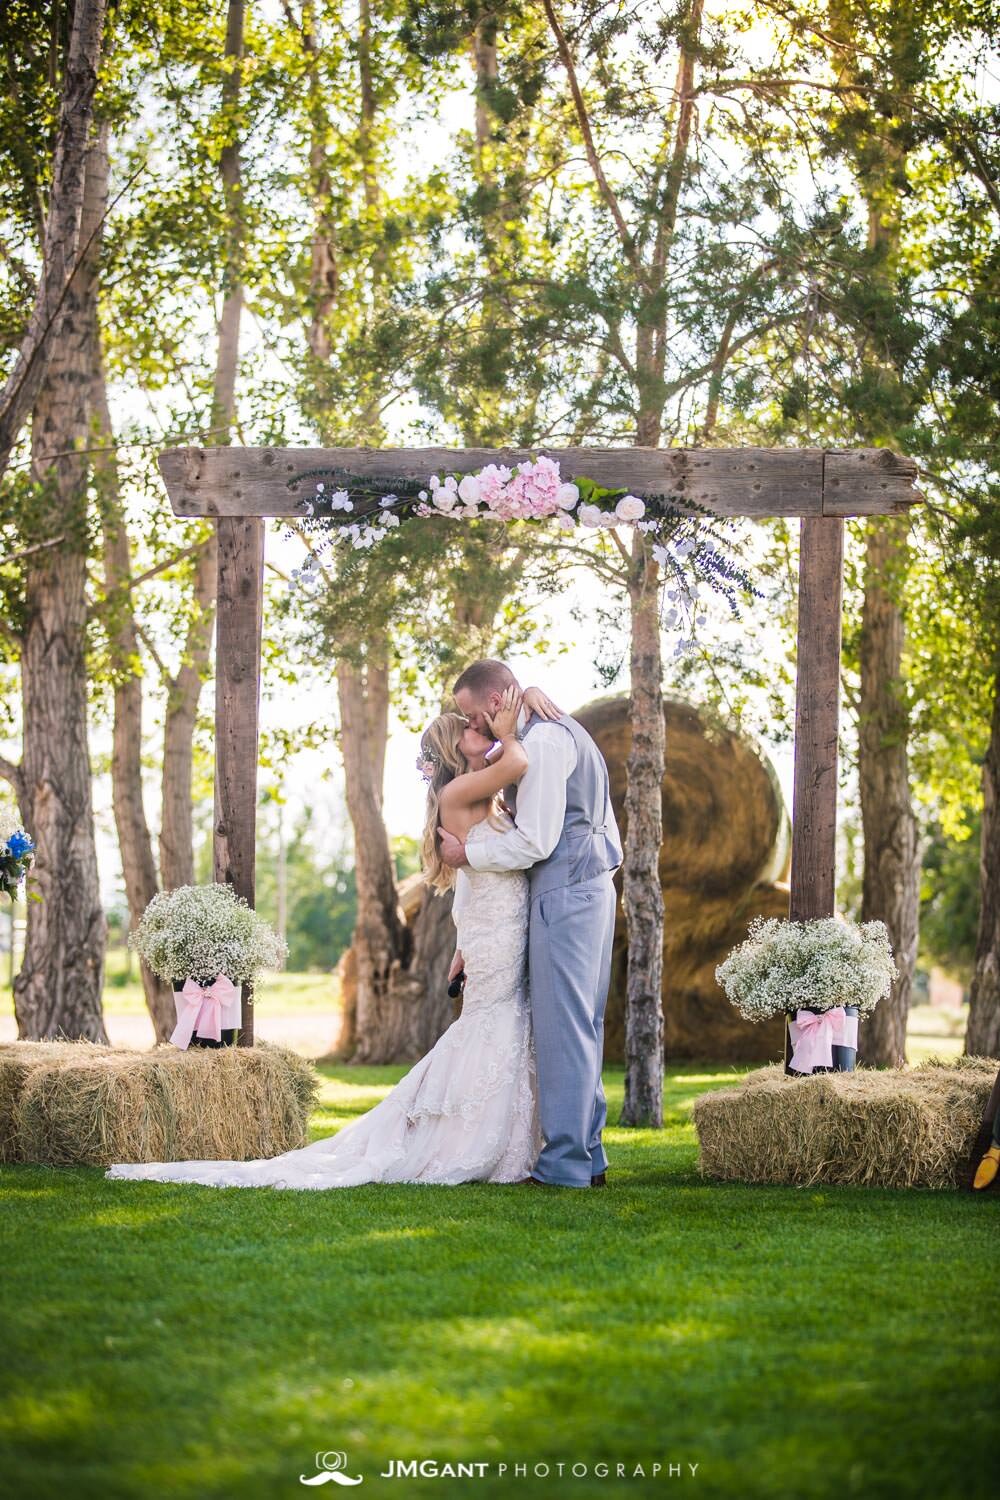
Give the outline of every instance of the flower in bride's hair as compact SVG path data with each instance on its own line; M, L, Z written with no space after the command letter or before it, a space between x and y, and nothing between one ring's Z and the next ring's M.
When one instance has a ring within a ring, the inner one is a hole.
M430 783L439 764L437 757L433 751L423 751L416 757L416 768L426 782Z

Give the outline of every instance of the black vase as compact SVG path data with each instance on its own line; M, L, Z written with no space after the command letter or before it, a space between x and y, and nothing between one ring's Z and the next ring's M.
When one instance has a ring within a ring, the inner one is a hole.
M216 1049L225 1046L235 1046L239 1028L220 1028L220 1041L203 1037L193 1032L188 1046ZM187 979L175 979L172 984L175 995L180 995ZM206 987L212 983L215 977L209 978L200 978L195 981Z
M812 1069L812 1074L842 1071L847 1072L855 1072L857 1048L833 1043L831 1047L832 1068L819 1067ZM844 1005L845 1016L856 1017L858 1013L856 1005ZM823 1014L808 1006L799 1006L797 1009L806 1011L810 1014ZM799 1073L786 1065L786 1071L796 1076L812 1076ZM788 1021L795 1020L795 1012L788 1013ZM791 1056L791 1045L787 1056Z

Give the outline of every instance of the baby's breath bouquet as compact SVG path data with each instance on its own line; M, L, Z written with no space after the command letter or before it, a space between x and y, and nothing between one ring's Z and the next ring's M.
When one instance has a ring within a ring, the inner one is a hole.
M858 924L832 917L800 921L758 917L751 921L746 940L737 946L715 970L716 978L741 1016L753 1022L800 1008L821 1014L843 1006L854 1008L861 1018L872 1011L880 999L888 995L897 973L885 924L879 920Z
M149 903L128 942L159 978L171 983L189 976L207 980L223 975L235 983L252 980L262 968L280 969L287 956L287 947L268 924L244 899L237 896L228 884L217 884L183 886L157 894Z
M234 1045L242 1017L240 984L254 979L260 969L282 967L288 948L264 919L225 883L199 886L183 886L157 894L149 904L128 942L158 977L172 984L178 1023L169 1040L184 1050L190 1045L217 1047Z

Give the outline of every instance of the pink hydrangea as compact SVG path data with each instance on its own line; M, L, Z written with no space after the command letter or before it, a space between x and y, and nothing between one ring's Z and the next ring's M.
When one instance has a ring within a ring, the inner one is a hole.
M490 510L499 513L507 482L511 479L511 470L503 465L492 464L483 468L479 475L479 501L486 504Z
M579 497L577 486L561 481L559 462L543 456L536 461L520 463L515 474L505 465L488 464L478 475L465 475L458 487L458 497L454 495L456 481L450 476L443 481L432 475L430 480L433 502L438 509L469 517L479 514L478 505L484 505L488 511L504 520L543 519L574 507ZM455 497L465 502L464 506L452 510Z
M520 466L518 477L521 483L522 503L529 507L527 514L539 518L553 515L560 507L559 495L562 484L558 462L542 456L535 463Z

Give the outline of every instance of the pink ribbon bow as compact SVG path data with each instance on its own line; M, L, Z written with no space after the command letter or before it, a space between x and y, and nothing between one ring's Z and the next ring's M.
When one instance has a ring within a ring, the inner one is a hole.
M230 1005L239 998L240 991L227 976L220 974L205 987L192 978L186 979L181 994L185 1007L170 1038L171 1042L182 1049L188 1048L193 1033L217 1041L221 1041L221 1016L223 1007Z
M838 1006L818 1014L802 1009L797 1010L795 1019L788 1024L794 1050L789 1065L796 1072L810 1074L818 1067L833 1068L832 1045L857 1048L858 1016L847 1016L844 1006Z

